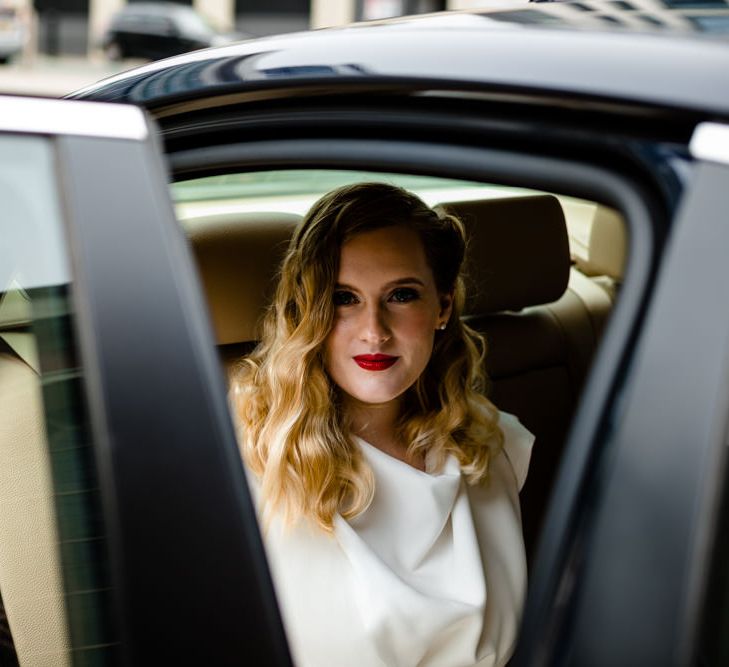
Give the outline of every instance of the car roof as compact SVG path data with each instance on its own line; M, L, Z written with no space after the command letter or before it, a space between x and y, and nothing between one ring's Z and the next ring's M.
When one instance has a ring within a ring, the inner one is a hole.
M671 0L677 7L669 7L656 0L585 0L581 2L512 4L505 8L464 12L448 12L270 37L185 54L134 69L76 92L71 97L142 104L152 109L185 100L244 91L314 86L338 93L344 84L373 85L413 82L429 87L459 88L474 91L509 91L529 89L707 112L729 117L729 38L729 6L722 0Z

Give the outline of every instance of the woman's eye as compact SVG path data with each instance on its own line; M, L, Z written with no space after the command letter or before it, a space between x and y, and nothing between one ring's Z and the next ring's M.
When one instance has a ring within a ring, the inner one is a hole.
M357 303L357 298L352 292L344 290L339 290L334 292L333 298L333 302L335 306L346 306L351 305Z
M405 303L419 299L419 294L416 289L410 288L398 288L392 292L391 296L391 300L400 303Z

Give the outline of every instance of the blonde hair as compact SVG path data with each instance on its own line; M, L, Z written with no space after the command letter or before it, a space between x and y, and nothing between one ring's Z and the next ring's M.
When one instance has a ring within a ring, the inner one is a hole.
M498 411L484 395L485 379L482 368L486 348L484 339L460 320L465 298L462 270L466 243L463 225L453 216L436 213L410 192L383 183L363 183L335 189L316 202L294 233L281 267L275 298L264 319L261 344L246 358L242 359L231 378L231 398L239 430L240 447L247 466L259 478L265 516L269 519L273 510L281 512L287 522L303 516L314 520L322 529L331 530L336 513L348 519L367 509L374 492L374 478L340 413L340 390L329 378L323 364L323 344L332 327L334 312L333 295L339 269L340 248L345 241L365 231L396 225L409 226L419 234L439 293L454 293L452 314L445 329L437 332L431 359L416 383L405 392L399 430L403 442L409 442L409 454L427 453L438 469L450 453L456 457L468 482L475 485L486 480L490 459L504 441L498 425Z

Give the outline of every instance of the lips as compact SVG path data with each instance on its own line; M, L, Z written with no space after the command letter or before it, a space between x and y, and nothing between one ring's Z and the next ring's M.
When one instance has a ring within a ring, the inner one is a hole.
M384 354L367 354L353 357L354 361L362 368L369 371L383 371L389 368L398 361L398 357Z

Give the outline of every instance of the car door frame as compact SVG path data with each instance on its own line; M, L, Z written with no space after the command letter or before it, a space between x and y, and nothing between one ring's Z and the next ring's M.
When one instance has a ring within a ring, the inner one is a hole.
M103 520L108 534L112 608L110 612L119 638L119 664L239 664L248 659L252 664L288 667L291 662L229 413L224 382L193 261L173 213L155 124L137 107L89 102L0 98L2 134L44 134L53 142L57 164L58 182L73 278L71 293L75 342L81 362L101 495Z
M573 565L563 573L563 592L571 597L565 624L549 633L535 629L550 615L547 609L531 609L529 645L516 664L603 665L630 664L693 665L701 648L701 620L713 544L721 527L717 524L727 461L727 430L729 423L729 276L724 254L729 242L726 212L729 208L729 124L700 123L691 138L690 149L695 162L691 180L674 219L654 291L639 338L634 360L617 401L613 403L606 426L604 455L594 463L583 541L573 551ZM554 506L549 520L556 520ZM675 412L666 416L666 406Z
M598 479L612 457L623 411L642 349L638 342L653 334L643 334L644 317L657 308L649 305L663 292L652 292L652 280L660 280L666 269L653 276L643 251L647 246L662 257L664 237L672 217L662 221L664 228L642 220L638 225L632 210L629 216L631 244L627 283L616 306L604 344L599 351L573 427L558 488L553 500L536 568L531 580L531 592L515 665L563 664L564 659L574 660L573 664L596 664L588 661L606 653L600 642L589 643L584 626L575 631L575 605L582 604L582 591L574 583L596 560L596 555L584 551L599 529L600 515L610 516L611 494L620 488L620 477L603 501L604 480ZM232 169L267 169L303 166L342 168L371 168L385 171L410 170L420 173L482 180L491 176L516 186L528 171L533 177L530 183L558 191L565 183L564 173L549 170L549 157L534 156L531 173L525 165L530 161L504 151L457 147L422 128L428 139L407 141L403 132L400 139L356 141L340 127L337 138L316 138L310 114L306 139L269 140L222 143L213 147L183 149L176 145L170 155L171 167L178 177L193 177ZM658 648L656 634L643 636L643 655L651 660L653 655L683 655L693 643L689 636L678 633ZM633 623L621 626L626 640L620 662L600 664L631 664L631 651L638 646L629 640L640 625L632 613ZM580 175L573 174L570 194L606 199L586 184ZM692 603L677 602L673 612L685 620L691 618L688 608L696 609L696 588ZM174 123L169 128L171 138L181 144ZM665 567L682 571L676 559ZM621 645L620 635L612 636L613 648ZM574 642L582 642L579 653L572 653ZM387 116L372 114L384 126ZM282 114L276 118L281 127L287 125ZM328 120L333 123L338 119L330 109ZM180 124L192 134L192 125ZM597 153L593 154L593 165L599 160ZM631 597L621 602L629 607ZM287 124L294 126L293 113ZM640 134L632 139L640 144ZM618 208L626 209L624 201Z

